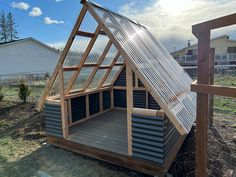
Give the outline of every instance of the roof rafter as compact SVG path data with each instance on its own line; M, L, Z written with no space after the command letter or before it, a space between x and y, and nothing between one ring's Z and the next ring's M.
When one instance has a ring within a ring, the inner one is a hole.
M78 66L78 70L76 70L76 71L72 76L65 90L65 93L68 94L73 85L81 70L83 65L87 58L97 38L101 30L101 28L98 24L96 31L95 30L95 35L90 41L85 52L84 53L82 59L81 59L79 64Z
M94 68L92 73L90 75L88 79L84 85L82 89L82 90L86 90L89 86L93 79L97 71L102 63L104 59L112 44L112 43L113 42L109 41L104 50L98 61L97 65L98 66Z
M69 50L73 42L77 32L82 22L87 11L87 7L85 6L84 5L77 20L71 33L69 38L61 55L57 65L55 69L52 74L51 78L44 90L44 92L37 106L37 110L41 111L45 102L47 95L48 97L49 92L51 89L59 72L59 70L64 61Z

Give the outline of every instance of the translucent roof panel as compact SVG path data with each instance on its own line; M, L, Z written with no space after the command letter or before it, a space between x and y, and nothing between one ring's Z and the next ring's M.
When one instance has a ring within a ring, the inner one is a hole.
M79 90L82 89L83 86L88 78L92 72L94 68L95 67L83 67L80 72L72 87L71 91Z
M72 75L74 72L75 71L65 71L63 72L64 76L64 87L65 89L67 85L70 80Z
M77 66L79 63L88 45L90 41L90 38L78 36L76 36L71 46L67 55L63 64L63 66Z
M105 75L107 70L108 69L98 69L93 79L88 88L90 89L97 88L100 83Z
M111 64L115 57L118 51L114 45L112 45L106 55L101 65L111 65Z
M142 76L142 82L146 84L152 91L153 96L158 102L169 118L182 135L189 132L195 120L196 114L196 94L190 91L190 87L192 80L188 75L172 57L155 36L144 26L132 21L125 17L112 12L93 4L89 4L92 10L99 19L98 19L112 34L112 36L121 47L121 50L128 56L127 60L130 60L130 64L137 68L137 72Z
M96 64L101 56L105 48L108 43L109 39L106 35L98 35L98 36L88 56L85 62L87 64Z
M124 57L121 55L120 55L116 62L117 63L124 63Z
M114 79L116 75L120 70L122 66L114 66L108 76L103 85L104 86L111 85L113 80L114 80Z
M50 91L48 96L50 97L59 96L60 92L59 77L58 73L56 77L56 78Z
M87 11L80 26L79 31L89 32L90 33L94 33L98 25L98 24L95 19L94 19L90 13L90 12Z

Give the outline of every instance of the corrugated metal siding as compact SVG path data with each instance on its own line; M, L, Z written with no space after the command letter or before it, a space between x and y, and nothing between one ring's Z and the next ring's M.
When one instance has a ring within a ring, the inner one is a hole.
M146 108L146 91L134 90L133 93L133 101L134 107L139 108Z
M100 110L99 97L99 93L93 93L95 94L90 94L89 97L89 111L90 115L92 115L98 113Z
M102 92L103 98L103 110L109 109L111 106L111 91L109 90L105 91Z
M148 109L153 109L160 110L161 109L159 105L156 101L149 92L148 95Z
M126 86L126 68L123 68L122 72L120 74L114 84L114 86Z
M71 101L71 108L72 118L72 122L74 122L80 120L84 118L86 118L86 96L80 96L82 97L72 98Z
M161 165L163 165L168 157L170 150L172 150L173 146L176 142L177 138L180 136L178 132L171 122L167 119L169 118L164 118L156 116L144 116L142 115L132 114L132 153L133 157L141 158L147 160L153 161Z
M62 137L63 135L62 131L61 114L61 107L62 106L48 103L45 103L44 112L45 117L45 121L46 131L47 135L57 136L58 137Z
M126 108L127 107L126 96L126 90L122 90L114 89L114 105L115 107L119 107Z

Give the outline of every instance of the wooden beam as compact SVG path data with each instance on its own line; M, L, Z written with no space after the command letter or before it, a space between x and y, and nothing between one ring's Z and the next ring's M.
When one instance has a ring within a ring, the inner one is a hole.
M163 118L165 117L165 115L164 111L160 110L149 109L139 108L133 108L132 111L133 114L143 115L150 116L159 116Z
M146 81L145 83L146 79L143 75L140 68L136 66L136 65L130 57L128 53L125 51L121 45L114 36L108 28L109 27L105 26L100 18L94 11L94 10L89 3L86 3L88 9L91 14L101 26L101 28L102 28L118 50L120 51L122 56L125 58L127 63L138 76L138 78L139 78L150 93L158 103L165 111L168 117L175 126L182 136L183 135L188 133L188 131L179 120L176 119L176 116L168 106L161 96L160 95L156 93L156 90L151 83L147 82Z
M210 50L209 65L209 69L210 81L209 80L211 86L212 85L214 84L214 77L215 69L214 71L215 61L214 62L215 55L215 48L211 48ZM209 98L209 116L208 114L209 118L209 125L211 126L213 125L213 121L214 105L214 95L211 95L210 93Z
M83 55L78 66L79 68L77 70L72 76L65 90L65 93L68 94L74 83L80 72L82 68L82 66L86 60L96 40L100 30L102 29L100 27L99 24L95 32L95 36L91 39L88 45L86 50Z
M61 118L62 126L63 138L66 139L67 139L69 135L68 124L68 117L66 113L68 111L66 110L67 106L64 93L64 83L63 68L61 67L59 71L59 78L60 90L60 94L61 110Z
M71 99L67 99L67 104L68 106L67 111L68 109L68 114L69 124L68 122L69 125L68 126L72 124L72 114L71 103Z
M82 91L75 93L71 93L67 95L65 95L65 97L66 99L73 98L81 96L86 96L84 95L96 93L100 91L110 90L113 88L110 86L106 87L104 87L97 89L90 89L92 90L87 89L86 91Z
M91 33L83 31L77 31L76 35L79 35L80 36L93 38L95 35L94 33Z
M112 43L113 42L109 41L106 46L103 52L98 61L97 66L98 67L95 67L87 80L84 85L82 89L82 90L86 90L89 86L93 79L97 71L102 63L104 59L112 44Z
M80 35L80 36L93 38L93 37L97 34L88 32L82 31L77 31L76 35ZM107 35L104 33L105 32L101 30L99 33L101 35Z
M77 32L82 22L87 10L86 6L83 6L83 7L78 18L75 24L68 40L62 53L55 69L53 72L51 77L50 80L46 86L43 94L37 106L37 110L40 111L41 111L45 102L46 98L48 95L58 74L61 66L63 64L67 54L73 42Z
M195 36L199 33L206 31L210 31L210 30L223 27L236 24L236 13L229 15L212 20L207 21L202 23L197 24L192 26L192 31Z
M223 96L230 97L236 97L236 87L226 87L215 85L199 84L192 84L191 87L191 91L192 91L203 94L207 94Z
M209 98L208 93L197 93L197 100L196 121L196 169L195 173L196 177L203 177L208 176L207 171L207 160L208 132L208 121L209 109L208 104ZM209 84L209 64L210 42L210 31L205 31L207 32L199 33L198 36L198 68L197 83L200 84Z
M128 150L128 155L132 156L132 117L133 101L133 76L132 69L128 66L130 65L126 65L126 82L127 92L126 90L127 96L127 128Z
M103 84L106 80L110 73L113 67L118 59L120 55L120 54L118 51L117 53L110 66L110 67L106 72L102 80L98 86L97 88L101 88Z
M87 94L86 97L86 117L87 119L90 115L89 110L90 109L89 106L89 94Z

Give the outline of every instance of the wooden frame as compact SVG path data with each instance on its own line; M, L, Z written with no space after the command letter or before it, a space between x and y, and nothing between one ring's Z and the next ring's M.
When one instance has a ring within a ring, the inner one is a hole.
M234 14L222 17L212 20L198 24L192 26L192 31L194 35L198 38L198 61L197 63L198 67L197 82L194 82L191 87L192 91L197 91L197 106L196 129L196 168L195 173L196 177L207 176L207 162L208 156L207 152L208 136L208 129L209 111L209 103L214 104L209 100L210 96L218 95L232 97L236 97L236 87L225 87L213 85L213 76L214 78L213 71L214 59L212 52L210 52L210 34L211 30L231 25L236 24L236 13Z
M127 97L127 128L128 144L128 155L132 156L132 117L133 101L133 76L132 69L128 66L130 65L126 65L126 77Z
M171 121L175 126L177 128L181 135L187 134L188 130L175 118L175 116L170 109L165 103L163 99L158 94L154 94L156 93L155 89L149 82L145 82L145 78L144 77L141 73L140 69L136 67L132 61L133 60L126 60L127 63L135 73L137 76L142 82L147 89L154 98L154 99L158 101L159 105L164 109L166 110L166 113ZM87 6L88 10L90 13L96 20L113 43L116 47L121 53L122 56L126 58L129 58L129 55L123 49L121 45L114 37L108 28L104 25L103 24L101 20L94 11L94 9L87 3L84 4Z
M188 132L181 123L175 119L175 116L167 106L162 98L156 94L156 89L150 83L145 82L145 78L142 74L140 69L135 64L116 39L106 26L104 26L101 19L108 17L104 16L100 19L96 14L89 4L85 0L83 9L85 10L79 18L80 20L74 29L72 35L73 39L67 43L66 49L63 52L64 56L62 61L60 61L56 72L60 77L60 97L62 121L63 133L63 139L54 137L49 137L49 143L54 144L57 146L65 148L100 159L105 160L109 158L108 162L118 164L120 161L122 165L150 174L157 174L163 176L173 161L186 136L186 132ZM114 106L114 89L126 89L127 93L127 119L128 155L121 159L121 155L115 154L114 163L112 160L113 154L109 152L89 147L86 151L84 146L67 140L69 131L68 128L76 124L78 124L101 114L112 109L116 109ZM163 167L149 161L144 161L142 163L132 157L132 125L131 114L133 113L138 113L148 115L153 115L163 117L168 116L182 135L177 142L172 152L171 151L168 158ZM90 38L89 43L85 50L79 63L77 66L63 67L63 63L75 36L78 35ZM147 109L141 109L133 108L133 90L142 90L146 92L145 98L146 100L146 108L148 108L148 98L149 92L157 102L164 108L166 112ZM90 53L97 39L98 35L105 35L110 39L96 64L87 64L86 60ZM72 123L71 108L71 99L75 97L79 97L81 96L85 96L86 118ZM74 92L70 92L71 89L80 72L83 67L94 67L87 80L81 89ZM80 25L87 10L97 22L98 25L94 33L82 31L78 31ZM94 93L99 93L99 102L100 108L99 112L93 115L90 115L89 95ZM107 69L106 73L96 88L88 89L92 81L98 70L99 69ZM114 45L118 50L113 60L110 65L101 65L112 44ZM104 110L103 107L103 96L102 91L106 90L111 90L111 108ZM126 66L126 87L113 86L118 77L124 68ZM103 86L104 83L112 70L113 66L121 66L119 71L115 75L111 83L107 86ZM74 71L74 72L65 89L64 87L63 71L65 71ZM117 63L117 60L121 54L125 58L125 62ZM138 86L139 78L145 86L143 87ZM133 76L135 80L135 85L133 85ZM100 155L96 155L99 151ZM122 160L124 160L124 164L122 164ZM117 158L119 162L117 163Z
M44 92L37 106L37 110L41 111L45 102L46 98L48 95L51 89L56 78L60 68L63 63L70 48L73 42L77 32L81 24L86 13L87 9L84 5L77 20L71 33L69 38L61 55L57 65L55 69L52 74L51 78L49 82L45 88Z

